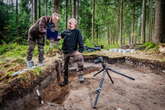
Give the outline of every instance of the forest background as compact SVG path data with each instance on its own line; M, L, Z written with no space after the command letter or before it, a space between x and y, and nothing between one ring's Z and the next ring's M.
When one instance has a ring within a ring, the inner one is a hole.
M89 46L100 45L104 45L105 49L116 47L120 47L126 45L131 45L142 44L149 45L149 47L153 47L157 44L165 42L165 13L162 11L165 10L165 0L0 0L0 52L1 55L6 52L12 49L21 45L21 49L25 50L27 43L27 35L29 27L38 19L42 16L50 16L53 12L57 12L61 14L61 19L59 25L59 31L61 32L67 28L67 20L72 17L75 17L78 21L78 27L81 31L84 39L85 45Z

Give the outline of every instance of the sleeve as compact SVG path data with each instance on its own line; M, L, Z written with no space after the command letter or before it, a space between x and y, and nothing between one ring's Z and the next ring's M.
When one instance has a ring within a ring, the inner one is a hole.
M64 38L65 34L65 31L60 34L61 38Z
M79 51L80 52L82 53L84 50L84 48L83 39L80 31L79 30L78 39Z
M44 35L46 32L46 21L45 17L41 17L41 18L39 22L39 32L43 33Z

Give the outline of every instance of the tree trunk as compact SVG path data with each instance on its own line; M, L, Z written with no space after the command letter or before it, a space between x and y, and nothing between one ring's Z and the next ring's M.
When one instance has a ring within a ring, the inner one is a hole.
M71 10L71 17L74 17L74 13L73 15L74 11L74 0L70 0Z
M53 3L54 5L53 12L55 12L59 13L59 10L60 0L53 0L54 2Z
M66 13L65 12L66 20L66 30L67 28L68 15L68 0L66 0L66 5L65 9Z
M34 10L33 12L34 8L34 3L33 5L34 1L33 3L34 0L31 0L30 2L32 6L31 9L31 23L35 22L34 21Z
M136 43L135 39L136 41L135 36L135 5L133 5L132 14L132 29L131 40L131 44L135 44Z
M165 0L156 0L156 11L155 18L156 16L155 21L155 34L153 38L153 42L156 43L165 43L165 12L164 14L165 10Z
M116 7L117 7L117 20L115 34L116 36L115 40L116 44L119 44L119 42L120 36L119 38L120 34L118 30L120 30L120 6L119 2L121 1L117 0L117 4L118 3Z
M142 22L141 33L142 43L145 43L146 41L146 0L143 0L142 7Z
M80 5L80 0L77 0L77 7L76 14L76 18L79 24L79 12L78 14Z
M38 18L37 17L37 0L34 0L34 12L35 22Z
M46 17L48 13L47 6L48 8L48 2L49 1L45 0L45 13Z
M69 8L68 13L68 18L71 18L72 16L72 0L68 0L68 10Z
M153 1L154 0L150 0L146 1L148 2L148 7L147 10L146 8L147 12L146 16L147 15L146 21L147 25L146 32L147 30L146 35L147 42L151 42L152 40L152 31L154 27L153 24L153 20L155 15L154 14L155 11L153 7L154 6Z
M95 27L95 5L96 1L94 0L92 2L92 40L94 43L95 33L95 29L94 31Z
M97 24L96 27L96 42L97 46L98 44L99 40L98 42L99 38L99 29Z
M12 10L14 13L14 2L15 1L11 0ZM2 2L3 2L3 1L2 0Z
M150 24L149 29L150 27L149 34L149 41L153 41L152 40L154 33L153 35L154 31L155 17L155 10L151 7L150 7L150 15L151 19L150 20ZM154 6L153 5L153 3L151 3L151 6ZM151 2L152 2L152 1L151 0Z
M78 16L76 14L77 10L76 3L77 5L76 0L73 0L72 5L72 17L76 18Z
M41 15L41 0L38 0L38 4L39 14L38 16L40 19Z
M119 30L120 42L121 47L123 44L123 37L122 36L123 32L122 34L123 30L123 0L121 0L120 7L120 29Z
M110 28L108 24L107 29L107 33L108 45L112 44L111 43L110 36Z
M151 35L150 30L151 28L150 27L152 15L151 17L151 7L152 7L151 3L152 1L151 0L147 0L148 6L146 9L146 42L149 42L150 40L150 33Z
M18 22L18 0L16 0L16 25Z
M37 20L37 0L33 0L32 5L32 15L33 21L32 19L33 23Z
M151 38L152 34L152 17L153 19L152 14L152 10L153 12L152 7L152 1L150 0L149 3L148 17L148 40L150 43L152 36Z

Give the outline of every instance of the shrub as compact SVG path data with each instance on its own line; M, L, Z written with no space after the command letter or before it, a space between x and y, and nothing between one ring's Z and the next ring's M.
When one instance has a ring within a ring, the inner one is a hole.
M157 45L152 42L147 42L143 44L145 45L144 46L146 50L151 49L157 47L155 46Z

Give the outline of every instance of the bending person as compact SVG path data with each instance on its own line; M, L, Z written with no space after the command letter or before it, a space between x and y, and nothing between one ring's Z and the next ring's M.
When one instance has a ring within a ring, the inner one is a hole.
M44 57L44 48L45 40L45 36L47 32L48 25L52 24L56 25L59 20L59 14L57 13L53 13L52 16L42 16L38 21L37 19L36 23L31 26L28 32L28 40L29 46L27 54L27 66L30 67L34 66L34 62L32 61L33 53L36 43L38 46L39 55L38 57L39 65L43 65Z

